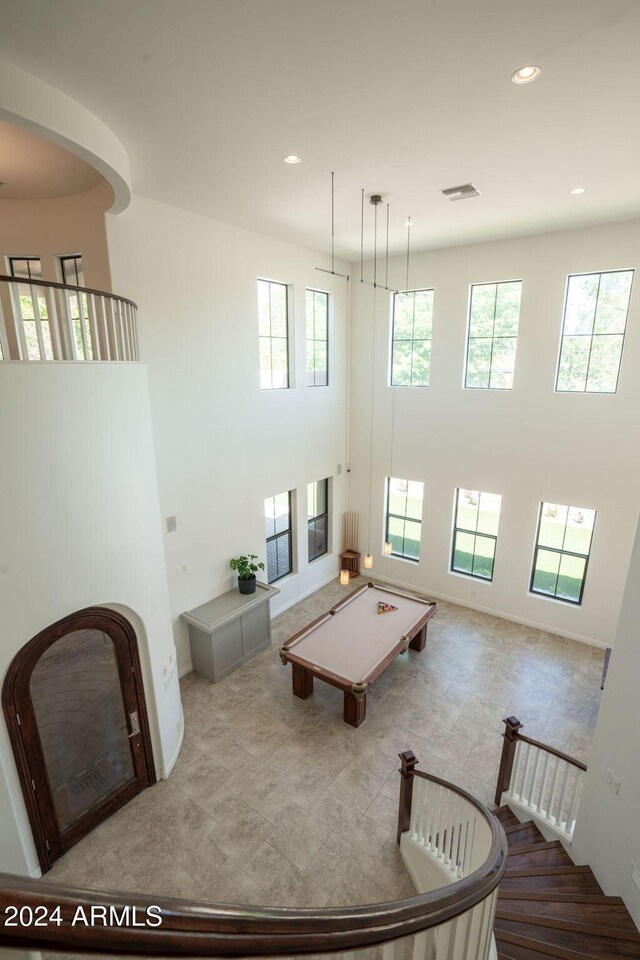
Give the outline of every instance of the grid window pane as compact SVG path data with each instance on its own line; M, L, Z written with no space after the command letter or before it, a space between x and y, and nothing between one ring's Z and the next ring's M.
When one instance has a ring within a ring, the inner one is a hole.
M556 381L556 390L563 392L587 392L616 393L633 279L633 270L569 276L564 311L560 353Z
M323 291L306 290L306 348L307 386L328 386L328 329L329 295Z
M308 559L311 561L328 552L328 540L327 536L328 526L328 478L308 484L307 489L308 544Z
M473 570L473 563L475 540L475 535L459 531L454 531L454 544L452 569L464 573L471 575Z
M61 257L60 260L63 283L74 286L85 286L82 257L78 254L77 256Z
M474 490L458 489L455 496L454 525L452 545L451 570L487 580L492 580L501 506L501 496Z
M392 555L416 561L420 560L421 522L424 488L423 483L395 478L386 478L386 538L392 545Z
M270 583L287 575L292 569L292 550L291 505L291 492L285 492L265 499L264 504L267 563L267 578Z
M15 285L14 295L16 299L16 306L23 324L22 330L26 347L26 360L53 360L53 350L46 297L43 288L37 286L37 281L42 278L42 267L40 259L35 257L21 258L9 257L11 276L22 278L30 282Z
M595 510L542 502L540 510L530 589L535 593L540 593L576 604L581 604L596 515Z
M393 301L392 340L391 359L391 386L429 386L433 308L433 289L395 293Z
M465 381L465 389L512 389L514 376L522 281L509 281L486 284L475 284L471 286Z
M258 311L260 354L260 389L285 389L289 387L288 312L288 293L286 284L263 280L258 280Z
M562 343L556 389L560 391L585 391L589 365L589 358L591 342L591 338L584 336L567 336L562 337Z

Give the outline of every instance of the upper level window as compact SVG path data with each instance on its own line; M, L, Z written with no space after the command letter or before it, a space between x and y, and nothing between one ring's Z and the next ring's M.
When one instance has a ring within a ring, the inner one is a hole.
M80 255L60 256L60 263L63 283L73 286L80 287L85 286L82 256Z
M386 518L386 540L392 544L392 556L401 557L418 562L420 556L421 524L424 486L422 482L387 477Z
M267 580L271 583L284 577L292 571L292 529L291 490L265 499L264 504L267 559Z
M471 285L465 383L465 388L494 389L509 389L513 388L522 281L495 282Z
M492 581L501 505L501 496L484 492L461 489L457 489L456 494L451 567L453 571Z
M288 290L286 284L259 279L258 284L258 304L260 355L260 377L261 389L280 389L289 387L288 326Z
M307 515L308 537L308 560L312 561L328 552L328 478L315 482L309 483L307 487Z
M306 354L307 386L323 386L328 385L328 311L329 297L328 293L307 289L306 294Z
M88 308L87 293L72 293L67 290L67 300L74 333L76 358L85 360L93 358L93 345L90 327ZM69 286L82 287L85 283L82 256L80 254L60 257L60 264L63 282Z
M530 588L531 592L545 595L576 604L581 604L596 514L594 510L542 502L540 509Z
M19 333L23 358L31 360L53 360L53 349L45 288L37 286L38 281L42 279L42 267L40 259L36 257L9 257L9 264L11 275L18 278L23 278L26 282L18 284L14 294L17 312L22 322Z
M391 386L429 386L434 291L430 289L394 293L393 308Z
M616 393L634 270L627 270L569 276L564 313L561 346L556 383L556 391Z

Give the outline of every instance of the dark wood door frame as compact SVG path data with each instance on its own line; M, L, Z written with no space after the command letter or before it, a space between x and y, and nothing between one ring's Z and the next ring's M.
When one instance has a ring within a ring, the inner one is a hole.
M76 612L47 627L23 646L10 663L2 689L2 705L42 873L49 870L55 860L91 830L144 788L156 782L155 770L137 639L133 627L124 616L106 607L90 607ZM62 835L57 822L46 764L35 713L29 690L31 674L43 653L58 640L72 632L86 629L102 630L113 642L121 688L127 714L127 696L135 702L139 721L139 734L129 728L129 736L137 779L115 795L108 797Z

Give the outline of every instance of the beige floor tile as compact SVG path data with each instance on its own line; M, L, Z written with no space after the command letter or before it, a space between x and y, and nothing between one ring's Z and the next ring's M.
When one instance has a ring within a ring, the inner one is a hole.
M272 623L273 646L218 684L192 673L180 681L185 717L185 742L172 776L140 794L57 861L47 879L102 888L141 890L218 902L318 906L327 901L343 905L410 896L414 892L394 840L399 787L399 752L413 749L421 769L462 786L480 799L491 803L502 744L503 718L514 713L523 723L525 732L584 760L588 757L601 697L599 686L604 651L442 601L430 626L425 651L400 656L370 689L367 720L357 730L343 723L341 692L317 681L313 696L303 702L291 695L291 669L280 664L277 645L361 584L357 580L345 590L335 581L276 618Z

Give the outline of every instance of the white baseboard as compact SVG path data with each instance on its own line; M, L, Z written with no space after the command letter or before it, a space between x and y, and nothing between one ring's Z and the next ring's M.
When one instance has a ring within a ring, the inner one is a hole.
M445 594L426 590L403 581L386 578L374 578L378 582L382 582L435 599L440 600L471 609L509 621L513 622L602 649L613 645L605 642L541 623L487 607Z
M177 744L173 754L169 761L159 773L159 779L168 779L178 759L183 743L185 730L184 723L184 715L181 710L181 724Z
M272 619L283 613L291 607L300 602L330 583L337 580L337 574L335 573L299 594L285 603L275 611L272 612Z

